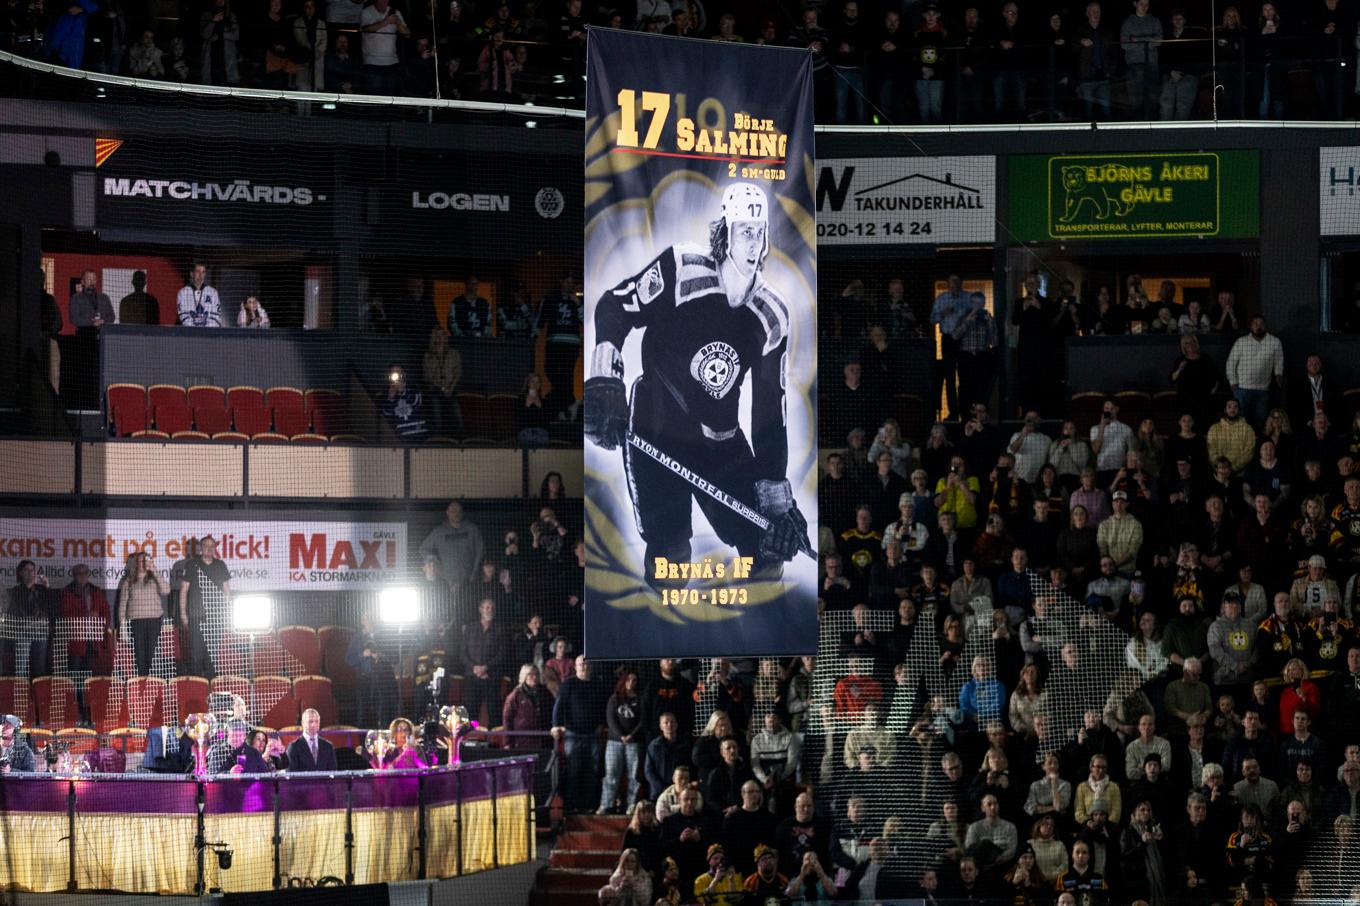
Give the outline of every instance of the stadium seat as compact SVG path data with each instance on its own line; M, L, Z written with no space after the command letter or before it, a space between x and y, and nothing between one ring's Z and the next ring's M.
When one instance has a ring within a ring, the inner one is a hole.
M189 403L192 408L216 408L227 409L226 397L224 389L217 385L194 385L188 389L187 394Z
M89 719L98 732L105 733L116 727L126 726L129 721L129 713L125 682L121 677L117 678L110 676L92 676L85 681L85 700Z
M87 728L66 728L57 731L54 735L54 742L66 745L72 754L85 755L96 751L98 747L98 735L95 730Z
M189 430L174 432L171 436L171 440L204 441L209 440L211 436L201 431Z
M290 437L310 433L310 416L299 406L298 408L277 408L273 409L274 428L277 433Z
M300 711L313 707L320 713L322 725L329 725L337 722L337 708L333 693L332 680L325 676L312 675L297 678L294 682L294 694Z
M1070 418L1074 421L1079 431L1085 434L1092 427L1099 422L1106 395L1100 392L1089 391L1076 394L1071 398L1069 405Z
M233 406L232 413L236 431L251 436L271 431L271 420L269 410L262 407L239 407Z
M185 404L167 403L155 407L155 425L157 429L171 435L183 431L192 430L193 426L192 410Z
M180 385L156 384L148 388L148 405L153 410L164 405L170 406L177 405L188 409L188 398L186 389Z
M1173 389L1156 393L1152 398L1152 416L1158 433L1164 436L1170 436L1176 434L1179 429L1178 394ZM1197 430L1208 430L1200 426L1196 426Z
M108 386L106 394L109 412L123 405L129 405L147 407L147 391L143 385L132 383L115 383Z
M1149 394L1143 391L1132 390L1115 393L1115 398L1120 408L1119 418L1124 423L1128 425L1136 431L1143 420L1152 417L1152 400Z
M288 674L286 675L300 675L314 671L301 670L299 663L282 646L275 632L255 635L253 650L253 663L250 669L250 675L255 676ZM249 651L249 642L243 638L237 646L243 651Z
M312 420L313 431L318 434L330 436L343 432L346 428L345 409L343 399L339 392L325 389L312 389L305 393L305 407Z
M134 431L132 435L134 440L169 440L171 436L163 431L158 431L152 427L144 431Z
M75 694L75 685L71 679L64 677L45 676L36 678L32 682L32 690L38 721L44 726L51 729L75 725L80 719L80 713Z
M195 425L197 429L211 436L230 431L232 426L230 412L223 404L217 405L196 405L193 410Z
M347 689L354 685L354 672L346 660L346 655L354 633L353 628L346 626L328 625L320 627L318 635L322 658L322 673L330 677L337 688Z
M123 754L144 753L146 749L147 730L140 728L123 726L109 730L107 734L109 747Z
M215 441L241 443L249 442L249 437L239 432L229 431L225 431L213 434L211 439Z
M296 444L315 445L323 445L329 442L329 439L323 435L310 433L297 434L292 436L291 441Z
M146 430L149 424L148 412L144 405L124 403L112 410L110 416L116 437L128 437L133 436L138 432Z
M924 436L928 433L930 426L927 422L925 403L919 395L900 393L892 397L890 412L898 420L901 436L912 437Z
M277 634L279 642L283 648L300 667L297 671L290 669L286 672L295 675L320 674L323 670L320 642L317 630L309 626L289 625L279 629Z
M488 397L487 402L491 439L500 442L508 442L516 436L518 429L516 421L516 408L517 398L510 394L493 394Z
M299 707L292 690L292 683L284 676L261 676L256 679L254 685L254 707L251 715L254 722L276 727L296 724L299 720Z
M251 443L256 444L283 444L289 442L289 438L285 435L270 431L265 431L256 433L251 436Z
M127 694L129 713L131 726L142 727L158 726L164 723L164 701L166 686L166 681L158 677L132 677L127 680Z
M27 728L34 723L33 692L29 687L28 680L17 676L0 676L0 714L17 714Z
M210 687L209 681L202 677L185 675L176 677L170 682L170 693L174 698L177 724L182 724L190 714L207 710Z
M260 388L246 385L231 386L227 391L227 399L229 408L233 410L248 408L266 409L264 392Z
M303 391L297 388L285 386L270 387L266 392L266 403L269 408L276 411L288 409L294 409L305 412L305 395Z

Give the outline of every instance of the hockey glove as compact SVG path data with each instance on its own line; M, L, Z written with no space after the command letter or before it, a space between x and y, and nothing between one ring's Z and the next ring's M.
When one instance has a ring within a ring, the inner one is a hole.
M812 549L807 534L808 522L798 509L790 484L787 480L776 481L760 480L754 483L759 510L771 523L760 540L759 553L762 559L769 560L791 561L802 548Z
M629 411L625 386L621 379L613 377L591 377L584 382L584 400L583 429L585 436L602 448L611 451L625 442L629 420Z

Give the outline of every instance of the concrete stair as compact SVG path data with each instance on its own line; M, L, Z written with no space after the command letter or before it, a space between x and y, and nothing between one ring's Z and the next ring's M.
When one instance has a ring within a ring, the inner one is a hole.
M540 870L529 896L529 906L598 906L598 889L606 884L617 862L627 824L627 818L611 816L573 815L566 818L563 833L559 834L546 866Z

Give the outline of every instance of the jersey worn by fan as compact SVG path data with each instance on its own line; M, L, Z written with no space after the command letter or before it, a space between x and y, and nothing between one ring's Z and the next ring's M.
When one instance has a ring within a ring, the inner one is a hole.
M680 245L666 249L642 271L603 295L596 312L597 342L621 350L630 331L645 327L641 355L645 377L659 381L676 408L675 415L713 441L735 436L739 427L740 388L748 372L752 374L751 443L757 462L757 475L783 480L787 463L784 388L788 326L787 306L758 273L746 296L734 304L723 284L722 273L713 258L701 247Z

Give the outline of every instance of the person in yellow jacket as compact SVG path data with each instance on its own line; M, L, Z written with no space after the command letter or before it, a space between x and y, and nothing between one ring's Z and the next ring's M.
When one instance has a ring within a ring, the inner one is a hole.
M728 862L722 845L714 843L707 850L709 870L694 880L694 895L697 901L705 906L739 906L743 903L745 895L744 880L733 866Z
M1230 398L1225 403L1222 417L1207 432L1207 449L1210 462L1214 462L1220 457L1227 458L1232 465L1234 473L1240 473L1256 454L1256 433L1248 422L1240 416L1240 409L1237 400Z

